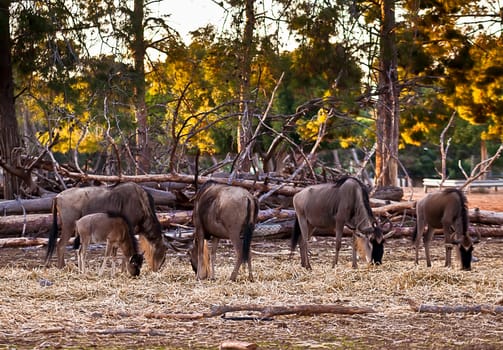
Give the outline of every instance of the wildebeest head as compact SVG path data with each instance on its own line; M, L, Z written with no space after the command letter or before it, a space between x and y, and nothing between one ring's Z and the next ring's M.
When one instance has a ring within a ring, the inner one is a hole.
M462 270L467 270L467 271L471 270L471 266L473 251L474 249L473 244L478 241L473 240L468 234L463 236L461 240L459 241L454 240L453 242L458 246L458 252Z
M159 271L163 265L166 257L167 243L164 237L159 237L156 242L150 242L147 238L140 234L139 239L140 251L144 253L146 261L150 262L151 268L153 272Z
M201 279L207 278L210 274L210 256L208 248L208 244L206 240L203 240L202 245L203 243L203 272L201 275L200 273ZM197 242L194 242L193 246L188 250L188 256L193 270L197 276L198 261Z
M378 265L382 264L382 258L384 254L384 243L386 239L392 236L394 232L391 229L391 223L388 219L383 226L376 221L371 225L373 226L366 228L357 228L355 232L356 236L355 243L358 254L361 258L365 258L366 262Z
M133 254L130 258L128 263L127 265L127 269L131 276L138 276L140 275L140 271L143 264L144 259L143 254Z

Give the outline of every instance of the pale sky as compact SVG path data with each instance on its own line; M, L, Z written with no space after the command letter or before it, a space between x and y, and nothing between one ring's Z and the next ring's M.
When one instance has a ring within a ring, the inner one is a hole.
M225 11L213 1L209 0L165 0L159 3L159 11L162 13L171 14L168 22L170 26L177 30L184 39L188 41L188 33L197 29L210 23L220 30L225 20Z

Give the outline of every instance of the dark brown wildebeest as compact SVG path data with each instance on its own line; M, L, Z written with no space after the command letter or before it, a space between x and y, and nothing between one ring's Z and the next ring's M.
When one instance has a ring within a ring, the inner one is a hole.
M149 244L142 244L142 248L151 250L145 253L146 259L152 271L158 271L164 262L167 246L162 232L160 223L156 215L152 196L145 191L142 187L134 183L128 182L108 187L102 186L75 188L71 188L63 191L56 196L53 201L53 223L49 238L46 259L47 266L56 246L58 231L58 223L57 218L59 214L61 225L61 237L57 244L58 267L62 268L65 264L64 255L66 246L74 231L76 221L87 214L113 212L120 214L128 219L133 227L137 229L140 235Z
M301 259L301 266L311 270L308 253L308 241L315 229L331 232L335 231L336 241L335 257L332 266L334 267L338 262L338 257L341 246L344 225L354 230L352 249L352 267L357 268L357 254L369 263L381 264L384 251L384 241L394 233L390 232L391 224L385 230L374 217L370 207L368 191L364 184L357 179L349 176L343 176L334 183L313 185L305 188L293 196L293 203L296 214L296 218L291 247L292 252L299 243Z
M87 215L76 221L75 228L76 237L74 243L74 249L79 249L77 253L79 271L84 274L86 269L85 265L87 249L90 243L106 242L105 256L98 275L102 275L108 260L112 257L112 274L115 273L115 258L119 247L124 256L123 269L127 268L128 272L133 276L139 276L143 261L143 255L138 252L138 243L135 237L133 228L128 219L119 214L109 212L107 213L96 213Z
M471 265L474 240L468 235L468 213L466 197L460 190L451 188L440 191L431 193L416 202L416 225L413 234L413 240L415 244L415 263L418 264L418 257L420 241L423 236L424 243L427 267L431 267L431 262L429 246L435 229L443 229L446 251L445 267L451 267L451 254L453 245L457 245L457 251L462 270L471 270ZM427 233L423 235L427 226Z
M248 262L249 279L253 281L250 252L252 237L259 209L257 199L245 189L228 185L219 184L208 180L198 191L195 198L193 214L193 223L195 228L194 237L194 244L190 253L191 263L198 279L207 279L209 269L210 279L214 279L214 266L217 247L219 239L231 239L236 255L236 262L229 280L235 281L241 265ZM207 259L206 240L212 239L211 250L211 259ZM207 266L209 260L211 260L211 267Z

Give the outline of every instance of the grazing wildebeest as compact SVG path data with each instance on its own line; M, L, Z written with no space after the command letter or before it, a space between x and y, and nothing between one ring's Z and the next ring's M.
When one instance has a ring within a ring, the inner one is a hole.
M167 247L161 229L160 223L156 215L152 196L145 191L142 187L134 183L129 182L114 185L109 187L101 186L77 188L71 188L63 191L56 196L53 201L53 223L49 238L46 259L46 265L48 264L56 246L58 231L58 223L57 219L59 214L61 225L61 236L57 244L58 267L62 268L65 264L64 255L66 246L74 231L76 220L88 214L101 212L105 213L111 211L127 217L133 227L137 229L139 234L144 237L149 244L142 244L142 248L151 250L145 253L147 262L153 271L158 271L164 262Z
M198 279L208 278L208 262L206 244L206 240L212 239L211 250L211 266L209 270L210 278L214 279L214 265L216 257L216 252L219 239L231 239L236 255L236 262L229 280L235 280L242 264L248 263L249 279L253 280L250 251L252 238L259 207L257 199L245 189L228 185L219 184L208 180L198 191L195 198L193 214L193 223L195 228L194 237L194 244L190 253L191 263Z
M86 269L85 265L87 249L90 243L106 242L105 256L98 275L102 275L108 260L112 257L112 273L115 273L115 258L119 247L124 256L123 269L127 268L128 272L133 276L139 276L143 260L143 255L138 252L138 244L134 235L134 231L128 219L119 214L109 212L107 213L99 213L89 214L76 221L75 226L75 231L76 237L74 243L74 249L79 249L77 253L79 272L84 273Z
M415 263L418 264L418 252L421 238L423 237L427 266L431 267L431 262L429 246L435 229L443 229L446 252L445 267L451 267L451 254L453 245L457 245L457 251L462 270L471 270L471 265L474 240L468 235L468 211L466 198L462 191L453 188L449 188L442 191L432 192L416 202L416 225L413 234L413 240L415 244ZM423 236L426 225L427 226L427 233Z
M291 247L292 252L299 243L301 259L301 266L311 270L308 253L308 241L315 229L331 232L335 231L336 241L335 257L332 265L333 267L338 263L338 259L344 227L346 225L354 230L353 238L352 261L353 268L357 268L357 254L369 263L381 264L384 251L384 241L394 233L388 233L391 225L385 230L374 217L370 207L368 191L364 184L357 179L349 176L343 176L334 183L313 185L305 188L293 196L293 203L296 214L296 218Z

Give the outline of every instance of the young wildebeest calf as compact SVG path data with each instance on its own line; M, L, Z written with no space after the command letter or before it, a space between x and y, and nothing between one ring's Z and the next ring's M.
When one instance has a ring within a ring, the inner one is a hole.
M308 252L308 241L315 229L335 233L336 239L335 256L332 267L337 264L344 226L346 225L354 230L353 238L352 267L357 268L357 253L369 263L381 264L384 251L384 241L394 233L390 232L391 227L384 229L374 217L370 207L367 189L358 179L344 175L334 183L321 184L309 186L294 195L293 202L296 214L296 219L291 248L293 252L298 242L300 247L301 263L304 268L311 269Z
M418 253L421 237L423 237L427 266L431 267L431 262L429 246L435 229L443 228L446 251L445 267L451 266L451 253L453 244L457 246L457 251L461 264L462 270L470 270L474 242L468 234L468 214L466 198L460 190L451 188L436 192L432 192L418 201L416 205L416 212L417 216L415 229L413 233L413 240L415 243L415 263L418 264ZM426 235L422 236L427 225L427 230Z
M214 265L216 257L216 252L219 239L231 239L236 255L236 262L229 280L235 280L242 264L248 263L249 279L253 281L250 252L252 237L258 212L258 201L253 195L243 188L220 184L208 180L199 190L195 199L193 214L193 221L195 229L194 236L194 245L190 253L191 263L198 279L204 279L208 277L208 253L205 240L212 239L211 250L211 261L210 278L214 279Z
M131 276L138 276L143 262L143 255L138 253L138 248L136 239L134 236L133 228L125 217L110 212L108 213L100 213L90 214L83 217L76 221L75 228L76 238L74 244L74 249L79 249L77 253L79 270L83 273L85 272L85 265L87 248L90 243L107 242L106 246L105 255L99 274L101 276L109 258L112 257L112 273L115 273L115 258L117 253L117 249L120 248L124 256L123 269L124 271L124 264Z

